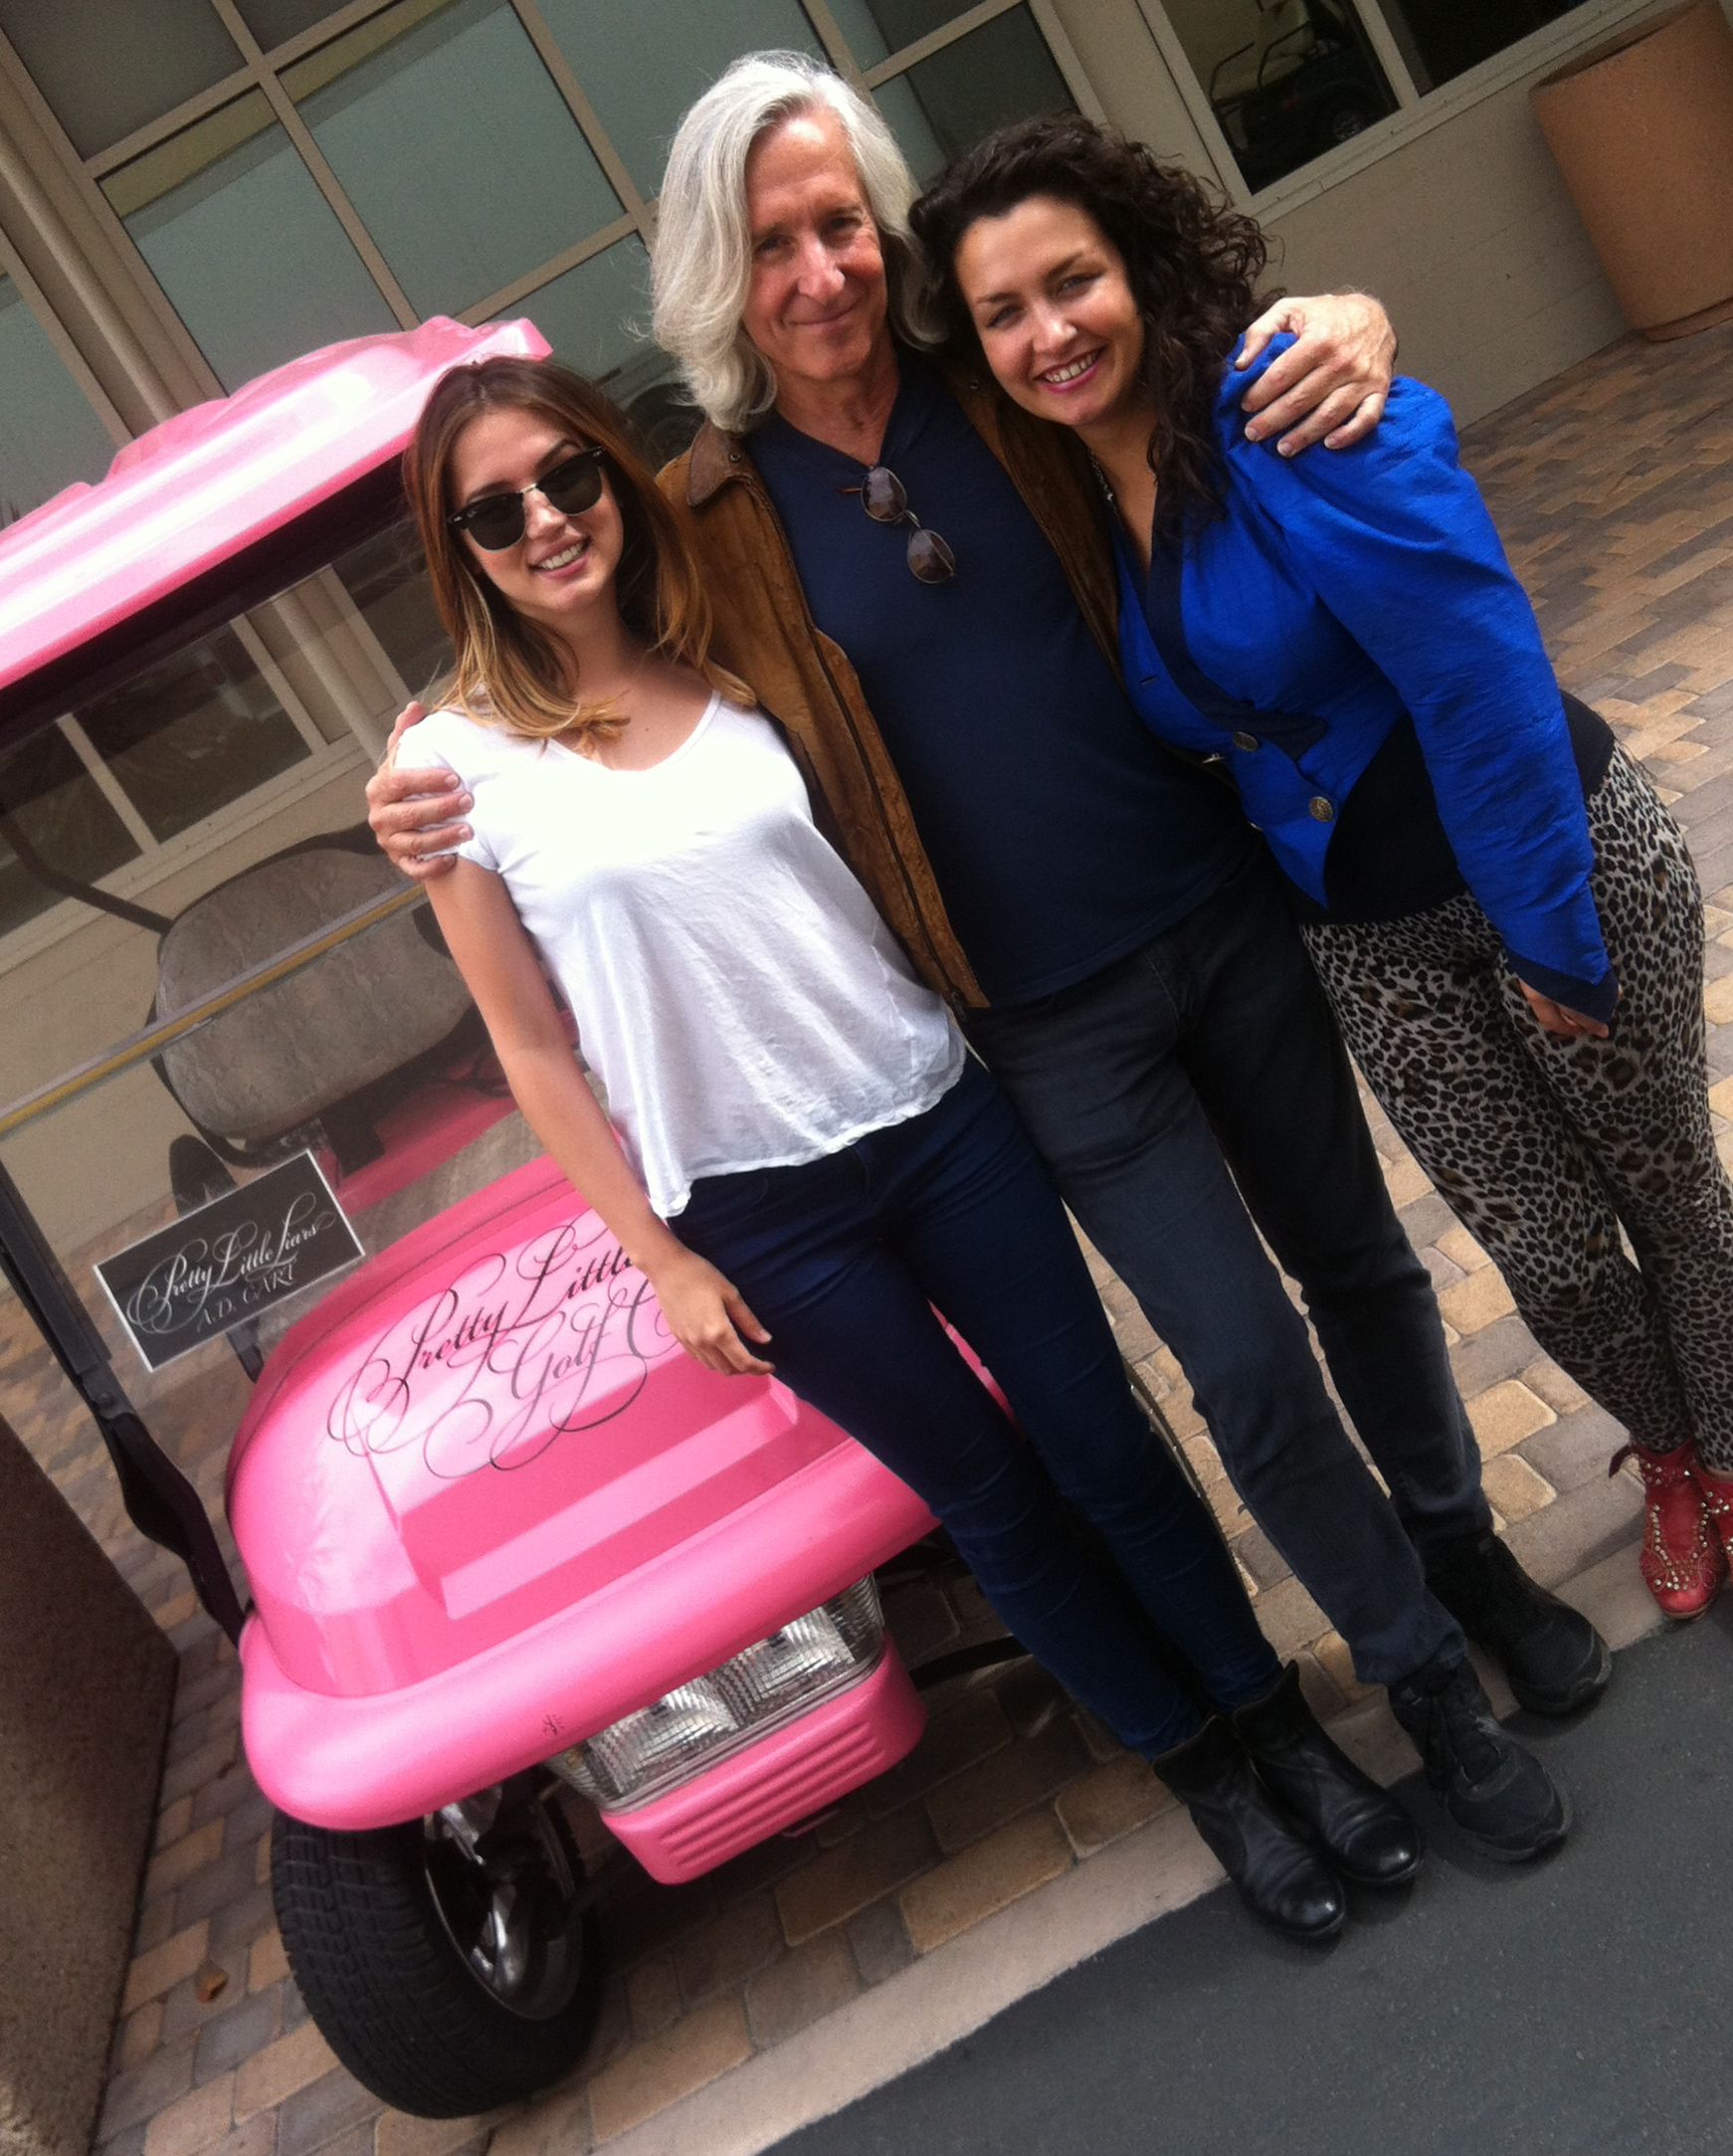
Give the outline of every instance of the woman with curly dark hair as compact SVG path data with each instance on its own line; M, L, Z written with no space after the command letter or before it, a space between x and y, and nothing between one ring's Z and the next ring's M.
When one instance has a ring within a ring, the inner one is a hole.
M1074 115L1002 129L954 167L913 211L955 343L980 355L1020 407L1072 429L1092 459L1109 505L1119 569L1121 653L1128 689L1158 735L1225 766L1274 857L1349 1045L1393 1121L1461 1221L1497 1262L1534 1336L1626 1428L1648 1494L1642 1577L1667 1616L1701 1615L1726 1576L1733 1516L1733 1200L1710 1130L1703 1035L1701 897L1679 830L1602 718L1559 689L1527 600L1457 453L1447 406L1421 382L1398 377L1377 434L1333 457L1286 460L1246 439L1234 356L1266 256L1254 222L1218 206L1190 174Z

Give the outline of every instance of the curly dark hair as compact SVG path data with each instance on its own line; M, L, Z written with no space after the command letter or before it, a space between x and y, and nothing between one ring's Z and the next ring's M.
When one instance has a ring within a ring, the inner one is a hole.
M1255 221L1231 209L1186 170L1078 113L1026 119L1000 128L955 162L912 207L911 222L934 279L929 295L951 352L979 362L980 341L956 281L955 258L964 235L979 218L1003 215L1034 196L1047 196L1075 206L1091 217L1121 255L1146 330L1143 367L1158 417L1147 453L1157 479L1156 529L1176 538L1221 512L1224 480L1212 411L1224 360L1262 301L1256 287L1267 263L1267 244Z

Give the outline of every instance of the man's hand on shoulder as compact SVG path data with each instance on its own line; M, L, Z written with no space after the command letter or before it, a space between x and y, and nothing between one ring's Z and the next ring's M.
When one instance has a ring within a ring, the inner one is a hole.
M403 876L425 882L451 871L457 857L448 851L473 836L470 826L459 820L473 805L473 799L448 767L438 766L422 770L398 770L393 763L402 735L425 716L421 703L412 701L398 717L388 741L385 758L366 787L370 827L381 848Z
M1328 449L1345 449L1369 436L1382 417L1396 355L1396 333L1382 304L1364 294L1349 294L1283 299L1260 315L1248 329L1237 367L1251 366L1277 332L1292 332L1297 341L1271 363L1243 400L1249 440L1275 439L1279 455L1292 456L1322 440Z

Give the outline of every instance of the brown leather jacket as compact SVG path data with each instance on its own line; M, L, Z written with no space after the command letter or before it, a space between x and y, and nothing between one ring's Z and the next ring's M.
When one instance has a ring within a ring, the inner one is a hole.
M987 1001L950 924L906 797L849 659L814 623L783 528L749 457L749 438L727 436L706 423L689 450L661 473L662 489L686 522L715 612L715 660L750 685L766 710L782 724L827 833L865 884L926 981L955 1005L984 1006ZM1116 581L1101 509L1080 451L1068 431L1031 419L980 378L955 372L947 378L964 411L1008 472L1058 554L1085 619L1116 667ZM990 574L990 565L964 564L960 574Z

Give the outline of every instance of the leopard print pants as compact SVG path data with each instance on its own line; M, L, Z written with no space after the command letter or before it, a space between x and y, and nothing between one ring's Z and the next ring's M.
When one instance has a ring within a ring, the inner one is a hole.
M1716 1155L1706 1095L1701 894L1681 833L1640 770L1620 749L1587 809L1597 857L1592 889L1624 994L1608 1040L1560 1040L1541 1031L1510 974L1496 932L1469 894L1394 921L1307 926L1303 932L1351 1051L1374 1092L1443 1197L1502 1271L1520 1312L1544 1349L1644 1447L1667 1452L1693 1437L1711 1469L1733 1473L1733 1191Z

